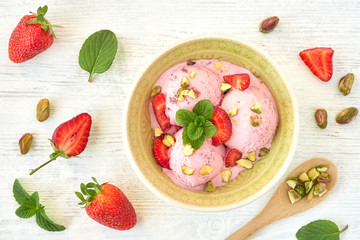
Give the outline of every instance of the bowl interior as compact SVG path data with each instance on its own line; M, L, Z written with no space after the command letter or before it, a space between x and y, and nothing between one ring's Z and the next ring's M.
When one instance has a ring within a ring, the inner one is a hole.
M138 81L128 103L125 123L127 143L129 148L133 167L146 186L161 197L189 209L201 211L213 211L230 209L241 206L260 196L274 184L277 175L279 179L288 166L296 139L296 114L297 108L289 88L275 66L264 56L252 47L237 41L225 38L209 38L205 37L184 42L168 50L161 55L147 68ZM150 92L156 81L165 70L174 65L189 59L193 60L200 59L214 59L225 60L250 70L254 75L263 80L273 95L277 106L279 117L279 122L276 134L273 141L270 153L255 164L252 169L243 171L235 180L211 193L183 189L175 184L163 173L162 169L153 158L152 151L153 134L150 124L149 110Z

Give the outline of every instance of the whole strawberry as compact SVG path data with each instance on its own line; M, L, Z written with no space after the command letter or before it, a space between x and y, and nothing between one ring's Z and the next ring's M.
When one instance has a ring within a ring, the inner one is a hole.
M10 37L9 44L8 52L10 60L16 63L20 63L28 60L34 57L49 48L53 43L55 35L53 31L52 27L61 27L56 25L51 25L49 21L44 17L48 9L46 5L43 7L39 7L36 14L23 16L23 17L13 31Z
M71 157L76 156L83 152L87 144L92 122L91 116L87 113L81 113L70 120L59 125L55 130L52 137L52 140L50 140L52 148L54 149L54 153L50 154L50 160L30 172L30 176L44 166L53 161L58 157L62 157L67 159Z
M137 217L134 209L131 203L120 189L112 184L106 183L100 185L94 177L92 177L94 184L93 182L86 184L81 183L80 187L82 193L76 191L75 193L81 201L78 205L85 205L86 211L90 218L103 225L117 230L128 230L135 226L137 222Z

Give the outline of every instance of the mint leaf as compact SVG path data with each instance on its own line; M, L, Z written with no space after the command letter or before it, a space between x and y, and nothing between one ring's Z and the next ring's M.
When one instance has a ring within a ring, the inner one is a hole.
M199 116L203 116L206 120L210 120L212 119L214 110L213 111L213 106L210 100L205 100L207 99L199 101L194 107L193 110L194 114L195 113Z
M18 217L23 218L29 218L35 215L37 211L36 207L34 208L35 207L30 207L26 205L22 205L17 209L16 209L15 213Z
M19 179L15 179L13 186L13 192L15 200L21 205L25 204L26 200L31 197L30 196L24 189L18 180Z
M203 144L205 140L205 138L206 137L202 136L201 137L197 139L194 141L192 141L190 142L192 147L195 149L199 149Z
M92 82L92 78L94 73L102 73L108 70L112 64L115 57L117 51L118 43L117 39L115 35L112 31L108 30L101 30L94 33L86 39L80 51L79 56L79 64L81 68L90 73L89 82Z
M187 134L187 129L189 128L185 127L183 130L182 137L183 143L184 145L191 142L191 141Z
M36 214L36 223L42 228L48 231L62 231L66 229L63 225L60 225L55 223L51 220L48 217L45 213L45 210L42 208L38 210L38 211Z
M194 121L194 124L199 127L202 127L207 120L202 116L197 116Z
M201 137L203 133L203 127L200 127L196 126L194 122L191 122L187 127L187 134L190 140L193 141Z
M347 226L342 230L340 231L338 227L334 222L327 220L318 220L310 223L300 228L296 234L296 238L299 240L314 240L312 239L321 240L339 240L340 238L340 234L348 228L348 226Z
M181 125L182 126L187 126L189 123L194 121L197 115L196 114L196 113L190 111L185 109L181 109L176 112L176 119L177 123Z
M217 130L216 126L212 123L210 121L206 121L204 125L203 137L204 136L206 138L211 138L216 134Z

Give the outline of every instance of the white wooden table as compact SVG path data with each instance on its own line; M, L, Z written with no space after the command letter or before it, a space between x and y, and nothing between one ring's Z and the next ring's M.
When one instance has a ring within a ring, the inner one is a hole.
M342 239L360 239L360 192L358 187L360 180L360 117L348 125L337 125L334 119L337 113L348 106L360 107L360 49L359 45L360 1L310 1L306 0L288 1L254 1L250 0L204 1L185 0L179 1L114 0L102 1L58 1L48 0L49 11L47 17L52 23L62 25L63 29L55 29L57 37L52 47L44 53L25 63L15 65L7 57L8 38L22 16L42 5L43 1L16 0L12 1L1 0L0 5L0 158L1 163L0 226L0 239L223 239L249 221L264 207L278 185L262 197L245 207L221 213L197 213L178 208L159 199L142 184L133 171L124 151L122 119L125 98L140 71L152 56L176 41L199 34L214 33L227 34L242 38L258 46L279 63L295 90L300 109L300 133L296 153L288 172L307 159L314 157L326 157L337 165L339 173L338 185L330 196L319 205L301 214L274 223L255 234L251 239L295 239L295 234L300 227L314 220L327 219L334 221L342 228L349 223L349 229L342 235ZM135 207L139 222L132 230L120 232L102 226L91 220L78 205L74 191L78 191L80 182L88 182L93 175L101 182L110 181L122 189ZM88 146L78 159L59 159L32 176L28 176L28 170L46 161L52 150L48 141L57 125L82 112L89 112L94 119ZM88 74L78 66L78 54L82 44L89 35L100 29L110 29L116 34L119 42L119 50L112 66L105 74L97 75L93 83L87 83ZM14 212L18 206L12 195L12 185L16 177L29 192L38 191L42 203L53 220L66 226L67 230L57 233L46 232L37 226L34 218L26 220L18 218ZM321 46L331 47L335 50L334 59L334 73L331 82L324 83L314 77L297 55L301 50ZM345 97L337 90L338 80L349 71L356 75L354 87L350 95ZM42 98L48 98L51 103L51 117L43 123L37 122L35 115L36 104ZM266 35L257 31L261 19L273 15L280 17L280 23L275 31ZM17 142L25 131L34 134L33 147L25 157L19 153ZM313 116L315 109L320 107L327 108L329 116L328 129L322 130L316 126Z

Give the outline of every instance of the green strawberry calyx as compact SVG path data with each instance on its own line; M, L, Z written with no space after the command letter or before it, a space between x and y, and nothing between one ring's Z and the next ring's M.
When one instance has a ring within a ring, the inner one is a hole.
M80 186L81 192L75 192L76 196L82 201L77 205L86 205L82 208L87 208L91 203L93 201L97 194L101 193L102 187L102 185L98 183L98 182L95 177L92 177L92 178L94 182L87 183L86 185L83 183L80 184Z
M40 24L43 30L45 31L49 30L49 33L55 37L56 38L55 34L53 30L53 27L63 27L58 25L53 25L44 17L48 9L47 5L43 6L45 7L40 7L37 9L37 13L31 13L37 17L29 20L30 21L25 21L26 24Z

